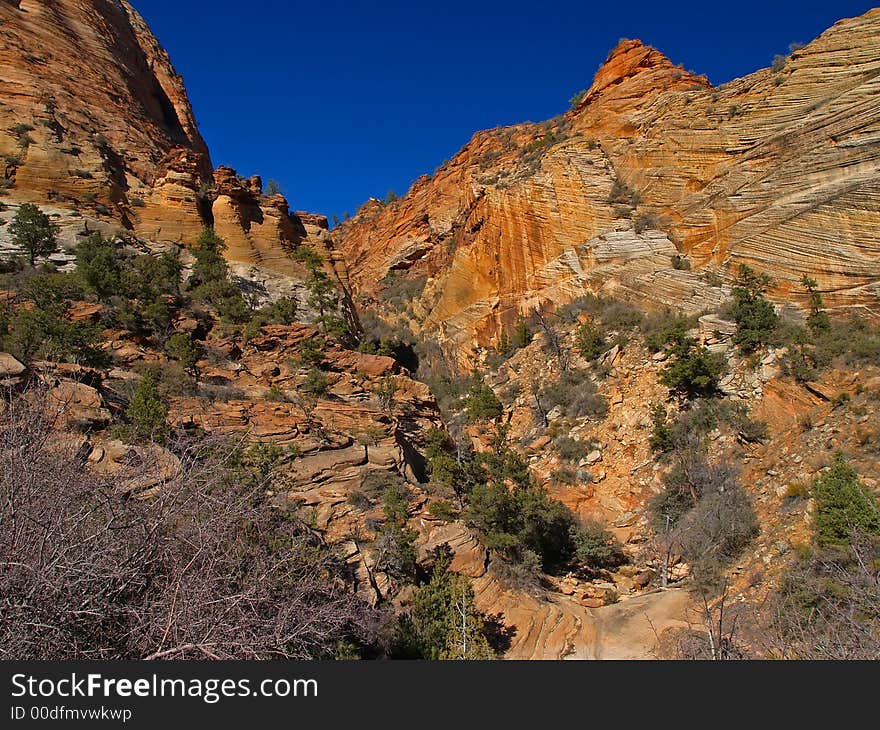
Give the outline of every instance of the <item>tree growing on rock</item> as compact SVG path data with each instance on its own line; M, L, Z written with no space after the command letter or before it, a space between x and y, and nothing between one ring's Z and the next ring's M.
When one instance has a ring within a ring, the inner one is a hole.
M23 203L7 228L14 244L27 253L30 265L34 267L37 256L43 256L50 253L56 249L58 228L40 208L30 203Z
M732 290L733 302L729 312L738 326L733 339L743 353L752 353L769 343L779 321L774 306L765 298L765 293L773 281L765 274L756 272L748 266L742 264Z

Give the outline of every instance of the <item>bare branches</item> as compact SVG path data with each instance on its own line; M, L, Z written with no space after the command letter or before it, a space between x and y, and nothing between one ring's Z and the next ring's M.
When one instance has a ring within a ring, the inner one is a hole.
M0 658L253 658L306 658L331 655L340 639L369 643L378 620L374 612L352 595L345 567L301 523L267 503L262 475L246 467L239 444L213 438L179 438L166 449L154 446L132 448L117 469L99 473L83 457L83 441L54 430L43 409L13 399L0 418ZM40 405L39 391L32 391L28 400ZM131 487L151 483L149 490Z
M800 560L792 567L782 588L765 609L764 633L767 653L783 658L804 659L844 659L859 660L880 659L880 544L864 535L856 535L848 548L818 551L808 558Z

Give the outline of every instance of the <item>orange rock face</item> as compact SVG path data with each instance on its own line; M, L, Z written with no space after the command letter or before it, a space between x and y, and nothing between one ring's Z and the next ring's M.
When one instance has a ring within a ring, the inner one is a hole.
M347 298L347 274L341 254L334 250L325 217L306 213L291 214L283 196L263 196L260 177L243 180L228 166L213 171L207 147L201 137L182 80L138 13L126 2L81 2L70 0L48 3L25 0L19 3L0 3L4 40L0 53L0 79L4 80L0 108L0 154L6 161L0 168L0 191L12 204L31 201L64 214L72 208L108 227L91 226L104 232L125 228L151 243L191 246L206 226L213 225L227 244L227 256L237 277L253 282L262 299L294 295L306 306L305 267L290 257L303 244L319 255Z
M716 88L637 41L622 41L612 52L576 108L543 125L528 124L480 133L432 177L419 179L403 199L385 206L373 200L340 229L339 242L348 262L355 292L371 296L389 270L410 271L428 279L415 307L415 327L430 331L458 350L492 342L502 326L509 326L519 311L562 303L586 292L608 291L646 305L668 304L697 312L716 297L698 271L707 268L728 281L742 262L773 276L777 295L798 299L804 273L816 279L829 305L878 307L880 288L880 152L875 142L880 124L880 9L839 23L787 60L783 70L763 70ZM670 263L675 254L687 255L695 270L682 272Z
M127 2L85 3L66 0L50 3L24 0L0 5L0 17L4 30L4 42L0 50L0 76L3 80L3 103L0 107L0 153L8 158L5 173L23 197L42 202L50 191L57 196L82 201L97 198L110 204L123 201L129 189L154 182L164 156L176 146L188 149L196 156L195 165L202 177L209 178L211 167L207 149L198 131L182 81L141 17Z

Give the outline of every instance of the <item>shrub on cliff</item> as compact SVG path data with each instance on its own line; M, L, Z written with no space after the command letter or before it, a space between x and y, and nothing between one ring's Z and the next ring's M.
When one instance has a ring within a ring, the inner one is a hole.
M861 484L857 473L842 453L838 452L827 472L816 478L811 488L811 495L816 501L816 508L813 521L816 543L822 548L847 545L855 534L880 536L880 507L875 499Z
M490 386L478 378L471 388L468 395L466 405L469 422L474 423L481 421L493 420L501 416L503 412L503 406Z
M673 347L672 353L673 358L662 370L659 377L660 382L672 390L690 397L712 394L717 388L719 379L727 369L726 359L723 354L711 353L706 347L698 345L691 339L686 338Z

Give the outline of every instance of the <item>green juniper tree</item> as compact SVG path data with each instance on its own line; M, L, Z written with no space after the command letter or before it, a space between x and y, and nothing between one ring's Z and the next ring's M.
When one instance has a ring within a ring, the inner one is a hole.
M841 451L835 455L829 470L817 478L812 485L811 492L816 501L814 520L815 535L818 546L822 548L847 545L855 533L880 535L880 510L876 501L863 487L855 470L849 463Z
M737 330L732 339L744 353L752 353L769 343L778 324L779 318L772 304L766 299L765 293L773 281L765 274L756 272L748 266L743 264L732 289L733 301L731 313L737 325Z
M30 265L34 266L37 257L45 255L54 251L57 245L56 237L59 229L40 208L30 203L23 203L7 228L15 245L27 252Z

